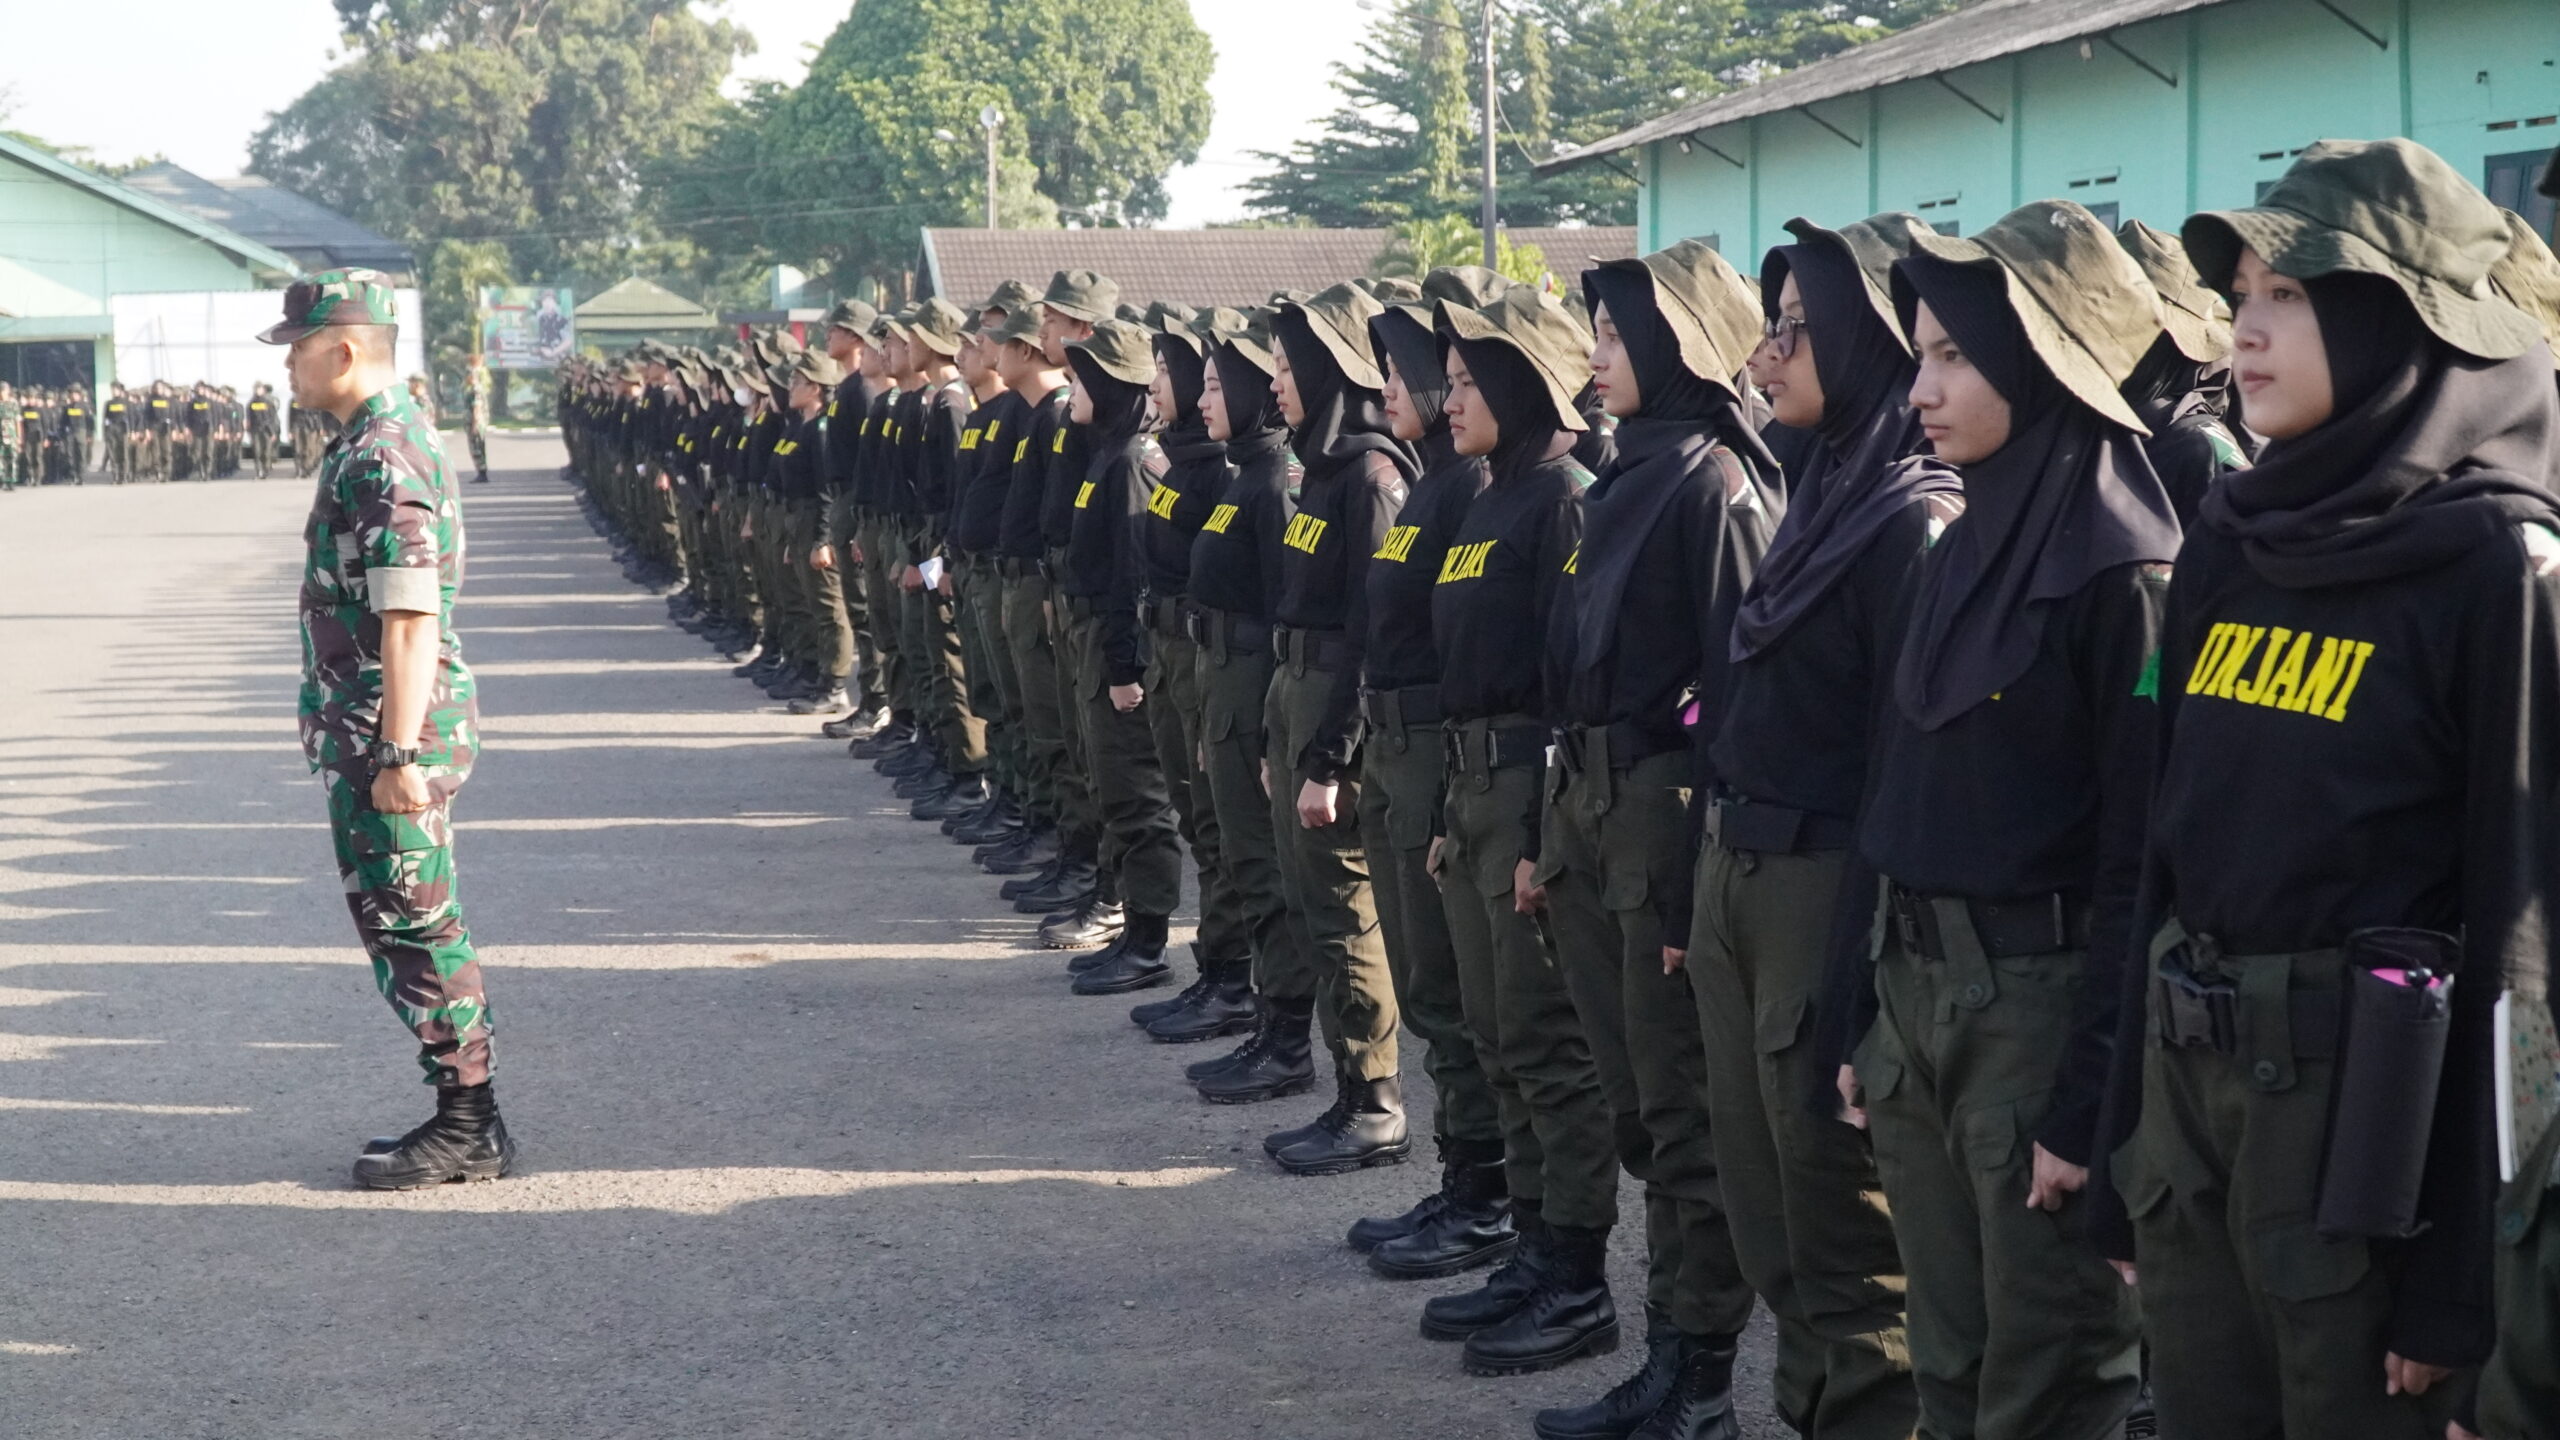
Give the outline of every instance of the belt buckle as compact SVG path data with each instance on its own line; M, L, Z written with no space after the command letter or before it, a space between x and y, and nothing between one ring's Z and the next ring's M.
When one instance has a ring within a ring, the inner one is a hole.
M1897 886L1890 893L1888 903L1898 936L1907 953L1916 958L1929 958L1922 928L1915 908L1920 901Z
M2159 980L2162 1003L2159 1028L2161 1041L2171 1048L2212 1049L2228 1055L2236 1050L2236 987L2227 981L2205 981L2186 968L2183 957L2189 953L2183 946L2163 960Z

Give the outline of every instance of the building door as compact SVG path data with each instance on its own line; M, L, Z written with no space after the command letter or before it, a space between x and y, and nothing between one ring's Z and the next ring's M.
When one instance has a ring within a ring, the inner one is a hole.
M2548 242L2554 238L2555 209L2560 209L2560 202L2539 193L2536 187L2554 152L2548 149L2491 156L2485 162L2484 190L2492 201L2523 216L2530 226Z

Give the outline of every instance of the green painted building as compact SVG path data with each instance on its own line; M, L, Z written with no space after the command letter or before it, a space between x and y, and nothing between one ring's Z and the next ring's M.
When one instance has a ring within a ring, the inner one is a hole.
M1640 180L1638 239L1647 252L1687 237L1706 237L1748 271L1796 215L1832 225L1888 209L1912 210L1947 233L1970 233L2034 198L2068 197L2112 222L2137 218L2171 229L2195 210L2249 204L2315 139L2405 136L2429 146L2550 237L2554 202L2533 193L2537 173L2560 142L2560 0L1989 0L1777 77L1690 105L1550 161L1543 169L1609 163Z
M0 134L0 380L56 385L75 381L102 389L115 377L112 318L113 296L149 293L244 291L284 284L301 269L292 257L184 209L60 158L43 149Z

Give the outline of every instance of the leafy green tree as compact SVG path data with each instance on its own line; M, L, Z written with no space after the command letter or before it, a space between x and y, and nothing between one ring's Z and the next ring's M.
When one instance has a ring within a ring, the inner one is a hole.
M1419 279L1438 267L1481 264L1482 258L1482 230L1462 216L1452 216L1404 221L1392 227L1392 238L1371 265L1374 275ZM1541 246L1516 244L1506 235L1496 235L1496 271L1517 282L1537 284L1546 278L1549 266Z
M1589 143L1680 105L1795 67L1954 9L1958 0L1870 0L1865 6L1789 4L1779 0L1511 0L1516 18L1501 31L1497 48L1498 182L1505 224L1629 223L1634 212L1635 185L1621 173L1596 164L1541 178L1531 168L1565 145ZM1247 184L1250 206L1260 213L1310 216L1325 225L1381 225L1412 217L1473 213L1477 202L1480 60L1473 48L1478 0L1409 0L1373 24L1356 61L1339 68L1334 84L1343 101L1319 135L1282 154L1263 154L1271 168ZM1454 188L1439 167L1452 135L1461 132L1468 165ZM1446 73L1452 55L1466 79L1453 90ZM1444 27L1463 24L1466 38Z

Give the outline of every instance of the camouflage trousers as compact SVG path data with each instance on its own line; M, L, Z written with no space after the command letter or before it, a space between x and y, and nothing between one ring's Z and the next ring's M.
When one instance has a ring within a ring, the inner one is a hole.
M486 438L484 429L475 424L466 427L466 437L469 453L473 461L477 475L483 478L487 476ZM262 456L261 463L265 463L266 456Z
M341 884L379 989L420 1043L419 1061L429 1084L470 1087L490 1079L492 1026L478 962L458 896L450 828L451 799L469 773L471 754L457 744L453 765L439 768L429 781L437 803L417 815L387 815L375 809L371 799L372 770L362 761L322 768Z

